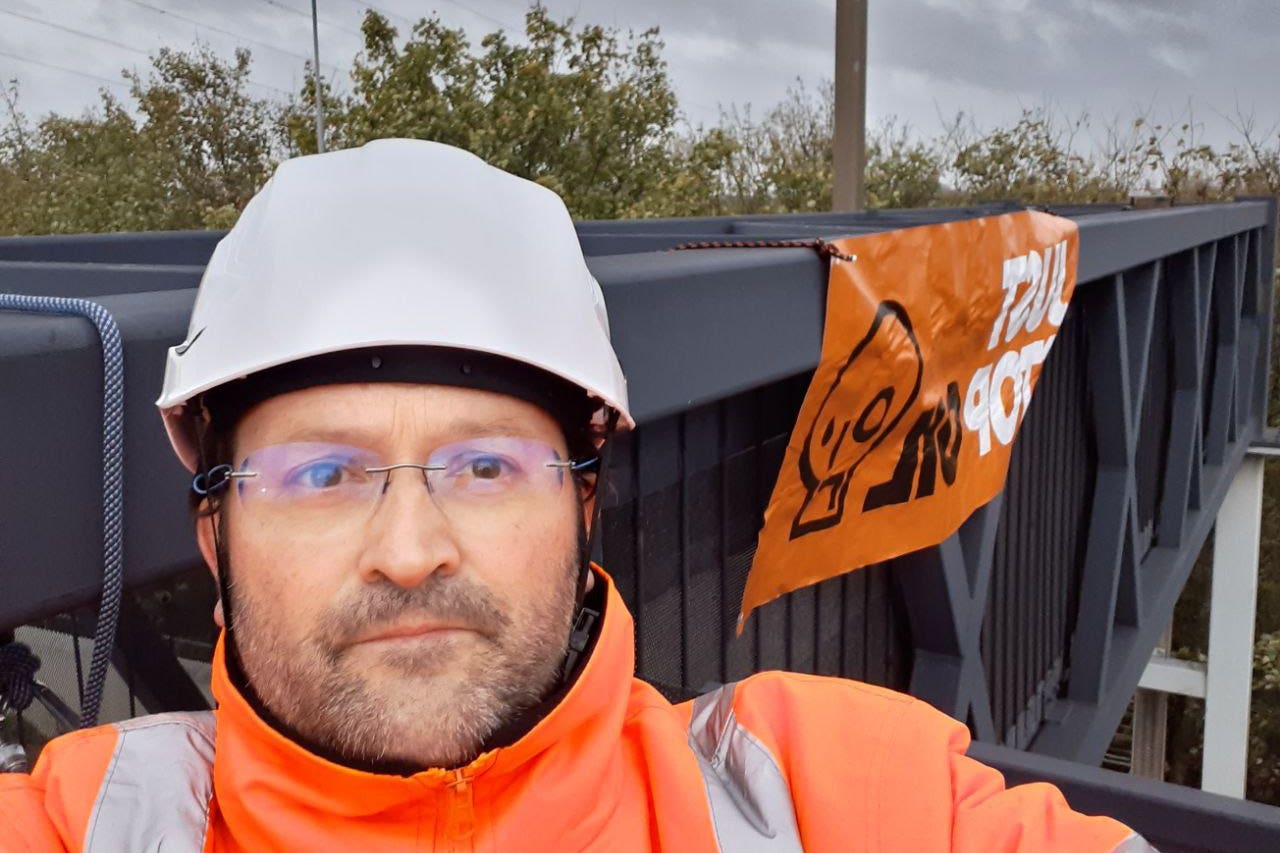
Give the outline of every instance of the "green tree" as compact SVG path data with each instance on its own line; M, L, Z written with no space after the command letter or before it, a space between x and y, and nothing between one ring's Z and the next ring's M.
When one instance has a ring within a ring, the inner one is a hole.
M138 133L153 158L151 180L163 188L168 215L190 227L233 218L271 174L281 152L275 138L279 109L269 102L246 94L252 58L247 50L237 49L233 62L223 62L205 47L189 54L162 48L153 60L153 73L146 78L130 72L131 94L144 118Z
M772 209L780 211L818 211L830 209L832 194L832 144L834 121L834 86L826 83L816 95L812 95L800 84L788 92L788 96L767 113L760 130L762 136L760 176Z
M727 170L729 165L739 154L739 144L719 127L704 131L700 130L677 139L670 144L668 166L660 173L648 192L625 211L626 218L730 215L742 212L741 207L728 190Z
M6 202L0 206L0 233L23 234L91 232L117 230L137 230L155 227L160 201L143 185L148 167L145 153L140 150L137 128L121 103L108 93L102 93L99 108L76 118L51 115L33 127L17 109L16 91L11 88L7 103L10 111L9 122L0 140L0 197Z
M402 45L396 29L378 12L368 11L363 23L364 46L352 69L352 94L342 98L327 97L328 125L334 147L358 145L372 139L394 136L429 139L465 148L500 168L537 181L559 192L577 217L612 218L643 208L658 185L673 186L668 174L682 167L675 133L676 105L656 29L622 39L615 30L555 22L544 8L536 5L526 14L526 44L517 44L500 31L484 36L474 51L462 30L447 28L436 17L420 20ZM291 149L303 153L315 150L310 111L316 96L310 83L284 120ZM695 145L687 152L703 157L716 146Z
M187 54L162 48L154 58L148 76L125 72L136 114L110 92L100 92L98 105L78 117L51 115L34 124L18 109L16 85L5 92L8 120L0 135L0 233L58 233L195 228L223 225L232 220L269 174L279 150L275 140L276 108L245 93L251 59L247 51L238 51L231 62L223 61L204 47Z
M936 143L918 139L908 126L900 124L892 116L867 136L865 179L868 208L907 208L927 206L938 199L941 188L942 165Z

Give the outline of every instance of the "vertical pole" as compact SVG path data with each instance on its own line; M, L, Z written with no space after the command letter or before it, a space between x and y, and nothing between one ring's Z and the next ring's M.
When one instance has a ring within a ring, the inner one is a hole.
M867 21L868 0L836 0L836 24L833 150L833 211L859 211L865 208L864 170L865 166L865 132Z
M1166 750L1168 694L1162 691L1138 688L1134 698L1133 718L1132 756L1130 772L1136 776L1164 782ZM1153 653L1153 660L1166 657L1172 646L1172 624L1165 629Z
M318 29L317 0L312 0L313 48L313 75L315 91L315 117L317 153L325 153L324 117L319 54Z
M1202 780L1202 790L1239 798L1244 798L1248 753L1248 740L1264 463L1260 456L1248 455L1236 473L1217 516L1214 538Z

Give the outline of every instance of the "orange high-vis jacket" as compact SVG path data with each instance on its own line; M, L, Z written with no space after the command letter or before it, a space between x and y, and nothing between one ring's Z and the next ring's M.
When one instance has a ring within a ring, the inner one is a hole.
M0 850L6 851L370 851L816 851L1137 851L1151 848L1116 820L1073 813L1055 787L1039 783L1005 790L1001 774L965 756L969 738L965 727L913 698L848 680L767 672L674 707L647 684L634 678L633 621L610 581L604 617L593 653L564 699L523 738L456 770L430 769L410 776L380 775L340 766L308 752L261 720L228 678L221 647L215 655L213 685L219 710L197 714L162 714L62 736L47 745L31 775L0 775Z

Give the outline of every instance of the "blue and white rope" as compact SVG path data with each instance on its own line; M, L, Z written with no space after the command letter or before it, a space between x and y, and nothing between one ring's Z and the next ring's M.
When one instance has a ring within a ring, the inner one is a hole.
M94 323L101 342L103 365L103 584L90 667L85 686L81 722L83 729L97 724L111 651L114 644L122 594L123 530L123 464L124 366L123 349L118 327L108 311L98 303L81 299L9 294L0 294L0 310L83 317Z
M0 643L0 716L8 710L22 712L30 705L35 695L35 677L41 663L39 659L25 644L14 641Z

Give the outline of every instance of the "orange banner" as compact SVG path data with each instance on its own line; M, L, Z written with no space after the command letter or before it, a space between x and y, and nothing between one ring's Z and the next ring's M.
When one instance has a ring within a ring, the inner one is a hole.
M803 402L768 509L742 602L739 631L753 609L787 592L943 541L976 509L993 499L1004 486L1012 444L1076 283L1078 232L1075 223L1049 214L1027 211L833 241L839 254L832 259L821 360Z

